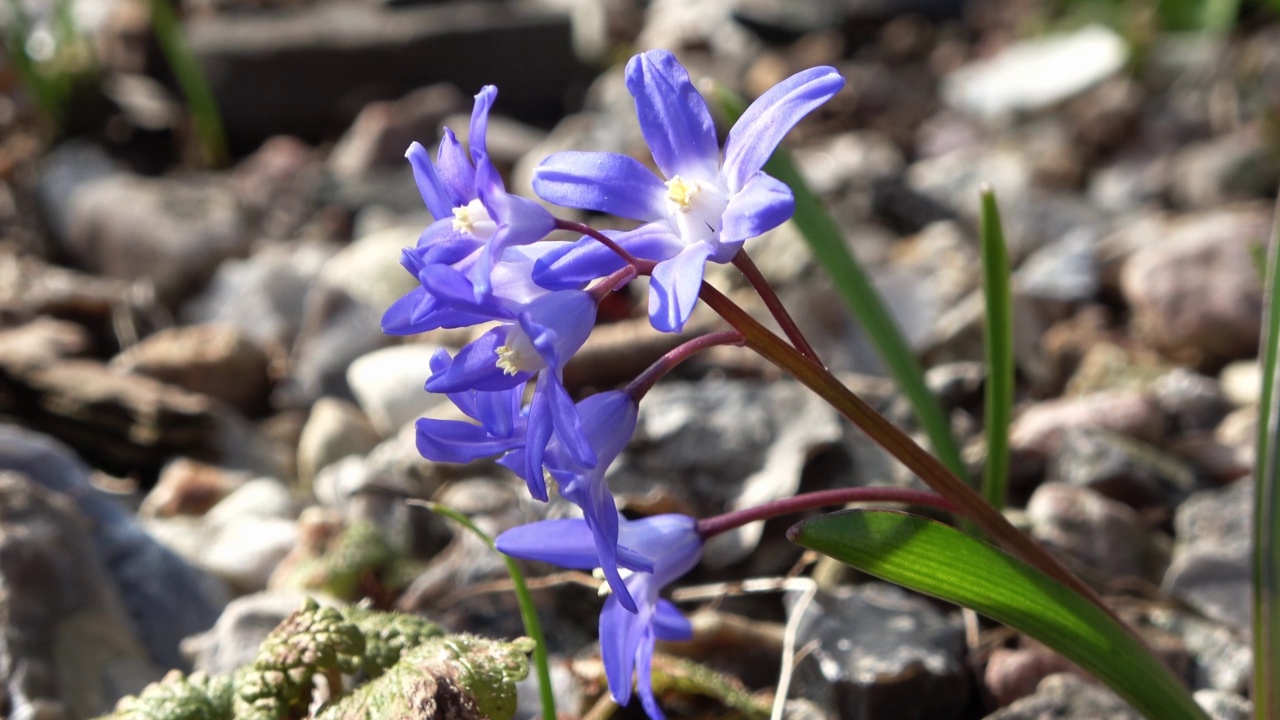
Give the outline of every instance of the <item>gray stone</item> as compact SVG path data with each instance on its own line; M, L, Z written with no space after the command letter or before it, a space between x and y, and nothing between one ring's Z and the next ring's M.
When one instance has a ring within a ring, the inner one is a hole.
M1262 375L1259 362L1255 360L1241 360L1229 364L1224 367L1219 375L1222 391L1227 398L1237 406L1256 406L1261 395Z
M1165 438L1166 420L1156 401L1149 394L1127 390L1116 390L1069 398L1061 398L1031 405L1016 418L1010 429L1010 445L1017 451L1049 455L1060 451L1066 431L1075 428L1095 428L1121 433L1154 444Z
M1031 535L1085 575L1085 579L1099 585L1128 578L1139 578L1154 582L1161 577L1169 563L1168 551L1155 541L1134 510L1120 503L1108 499L1086 488L1056 483L1046 483L1037 489L1027 504L1026 512L1031 524Z
M415 343L379 349L364 355L352 362L347 371L347 382L373 428L383 437L393 435L401 428L449 401L445 395L425 392L422 388L430 374L430 359L440 347L435 345Z
M1231 408L1227 397L1218 381L1212 378L1184 368L1176 368L1157 379L1152 388L1160 405L1170 417L1173 432L1179 433L1211 431L1216 428Z
M993 57L972 63L952 73L944 79L942 94L949 104L979 117L995 119L1015 113L1043 109L1075 96L1117 73L1124 67L1128 54L1125 40L1113 30L1099 25L1091 25L1069 34L1032 39L1010 45Z
M320 398L313 406L300 436L297 451L297 465L299 481L304 488L311 488L316 475L328 465L350 455L364 456L378 444L379 438L367 418L355 404L335 398Z
M1097 235L1091 228L1076 228L1032 253L1015 272L1012 280L1020 296L1062 302L1076 302L1094 299L1101 285L1100 269L1096 254Z
M1260 128L1253 124L1213 139L1189 145L1179 150L1172 160L1172 198L1178 206L1189 209L1212 209L1234 201L1251 200L1268 196L1273 192L1280 175L1280 165L1272 154Z
M1178 638L1192 661L1190 679L1193 689L1208 689L1232 693L1241 693L1246 691L1251 681L1253 655L1247 632L1184 610L1163 605L1153 605L1143 611L1139 619L1129 621L1136 627L1155 627Z
M794 694L840 709L840 717L846 720L873 717L957 719L963 717L972 683L965 665L964 631L959 621L947 618L924 599L883 583L873 583L821 592L804 608L797 632L797 647L805 647L812 642L817 646L799 666ZM785 602L793 608L798 594L790 593ZM825 695L832 696L827 703L817 699Z
M1194 693L1195 700L1209 715L1214 720L1247 720L1253 716L1253 704L1247 699L1237 694L1220 690L1199 690Z
M129 280L150 280L159 300L174 308L209 282L219 263L228 258L246 255L249 249L249 232L237 197L228 187L209 179L176 180L117 174L82 186L72 198L66 235L60 238L65 251L77 265L94 274Z
M1193 470L1186 462L1149 445L1116 433L1099 430L1080 429L1067 431L1060 451L1050 459L1047 475L1052 480L1086 488L1136 509L1159 507L1172 511L1197 488L1197 479Z
M450 84L438 84L415 90L394 102L378 101L370 103L360 110L351 126L338 141L328 159L328 168L338 178L359 177L379 167L407 164L404 156L411 143L417 141L430 148L439 131L440 124L447 116L466 108L466 97Z
M1141 720L1142 716L1107 688L1069 673L1058 673L1045 678L1040 684L1035 694L1024 698L987 716L984 720L1043 720L1048 717L1057 720L1097 720L1102 717L1111 720Z
M215 582L150 537L121 505L91 485L88 468L65 446L46 436L11 426L0 425L0 469L23 473L51 492L59 493L73 500L79 512L90 522L93 549L105 565L127 615L153 662L162 668L187 667L177 648L182 638L212 626L224 602Z
M95 550L87 524L70 497L43 487L25 474L0 470L0 581L6 589L0 601L0 655L6 658L0 676L0 703L15 717L27 717L33 703L41 701L56 703L68 717L91 717L110 710L117 698L133 693L160 676L135 634L102 558Z
M193 669L214 675L230 673L251 663L257 656L261 644L273 629L298 609L309 596L324 606L338 605L336 601L323 596L315 596L295 591L279 590L251 594L232 600L225 608L213 627L184 641L182 645L184 654L192 658Z
M302 5L295 8L249 13L213 13L193 20L186 29L191 48L208 77L233 146L252 147L272 134L287 133L314 140L347 127L369 100L394 98L435 83L448 82L470 94L489 82L502 88L500 107L503 113L532 120L550 120L563 112L563 95L580 67L572 53L570 24L565 14L534 9L523 3L449 3L392 9L381 4L349 1Z
M121 172L116 164L102 147L82 140L77 140L64 143L53 149L44 157L37 171L36 194L44 219L56 237L68 237L71 228L73 200L81 190L92 184Z
M1246 478L1220 489L1206 490L1195 494L1179 508L1175 520L1177 539L1172 562L1164 578L1162 590L1180 598L1209 617L1248 632L1251 601L1251 534L1253 499L1253 481Z

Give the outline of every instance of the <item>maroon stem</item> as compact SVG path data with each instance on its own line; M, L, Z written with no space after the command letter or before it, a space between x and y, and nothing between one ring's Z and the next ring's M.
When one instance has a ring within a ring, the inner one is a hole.
M769 283L743 248L734 257L732 261L756 291L784 333L800 353L820 365L822 363L815 350L807 340Z
M635 278L637 274L635 265L629 264L604 278L589 289L589 293L598 305L607 294L618 289Z
M656 263L652 261L637 258L615 241L589 225L559 218L556 218L555 228L579 233L589 236L607 247L621 257L625 262L634 267L638 275L650 275Z
M744 336L736 330L729 330L710 333L692 339L669 351L626 386L625 390L634 399L639 402L655 383L681 363L701 351L714 346L725 345L743 345Z
M898 503L933 507L958 515L961 511L945 497L933 492L898 488L859 487L837 489L807 493L777 500L769 503L700 520L696 526L701 538L707 539L721 533L755 521L771 519L805 510L857 502Z

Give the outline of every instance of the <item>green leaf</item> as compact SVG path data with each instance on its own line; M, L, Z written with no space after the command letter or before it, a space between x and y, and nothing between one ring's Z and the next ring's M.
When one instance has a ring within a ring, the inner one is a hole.
M922 593L965 606L1034 637L1094 675L1146 716L1157 720L1208 719L1178 678L1130 631L1088 600L1076 595L1037 570L998 549L946 525L917 516L891 511L855 510L810 519L792 527L788 534L796 544L819 551L872 575Z
M1280 452L1280 410L1277 406L1276 380L1280 358L1280 295L1277 291L1277 282L1280 277L1280 226L1277 226L1270 248L1266 269L1261 355L1262 382L1256 451L1253 545L1254 714L1259 719L1280 717ZM1280 218L1280 198L1275 211Z
M182 35L182 28L169 0L151 0L150 5L152 25L159 45L171 69L188 106L197 142L205 162L213 166L223 166L228 160L228 149L220 112L206 76Z
M1009 462L1008 434L1012 411L1015 375L1013 339L1013 324L1009 261L1000 217L994 193L989 187L983 187L981 199L981 250L986 319L985 328L986 361L985 404L985 430L987 450L982 489L984 498L996 509L1003 508L1006 499Z
M765 171L790 187L795 197L795 211L793 220L821 265L827 270L855 316L867 333L900 389L910 402L934 452L952 472L966 478L967 473L946 414L927 386L921 366L866 273L846 246L843 233L817 196L808 186L785 150L778 149L764 167ZM724 114L734 122L746 108L742 100L723 85L715 85L713 97Z

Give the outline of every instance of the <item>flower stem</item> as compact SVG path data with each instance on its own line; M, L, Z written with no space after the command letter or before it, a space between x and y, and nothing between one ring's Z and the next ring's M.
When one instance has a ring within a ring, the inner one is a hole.
M1012 524L942 463L847 388L830 372L792 347L713 287L704 282L699 297L744 335L746 345L811 389L941 495L948 499L998 545L1094 603L1118 621L1118 617L1106 606L1095 592L1050 554Z
M681 363L701 351L714 346L723 345L743 345L744 336L736 330L729 330L710 333L692 339L678 346L665 354L627 385L624 390L638 403L656 382Z
M634 267L637 275L650 275L656 263L652 261L637 258L611 238L587 224L556 218L555 228L583 234L590 237L601 243L620 256L625 262Z
M813 492L780 499L769 503L700 520L696 523L699 534L705 539L755 521L770 519L804 510L833 505L860 502L899 503L934 507L959 515L959 509L943 496L933 492L896 488L870 487L855 487Z
M801 354L822 365L821 361L816 352L800 330L771 286L743 247L734 257L732 262L741 272L763 301L787 337Z
M629 264L607 276L591 287L588 291L597 304L601 302L606 295L619 289L636 277L636 266Z

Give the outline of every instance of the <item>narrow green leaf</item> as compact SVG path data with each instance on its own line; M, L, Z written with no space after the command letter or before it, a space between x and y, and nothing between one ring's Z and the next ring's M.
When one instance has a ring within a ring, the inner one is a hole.
M1256 451L1253 545L1253 568L1254 714L1259 720L1280 717L1280 452L1280 411L1276 386L1280 357L1280 294L1277 290L1277 282L1280 277L1280 198L1278 198L1273 237L1268 255L1264 295L1264 313L1260 354L1262 382Z
M795 196L794 222L819 262L829 273L857 319L866 331L899 387L910 403L936 454L952 472L963 478L967 473L945 412L928 388L920 365L868 276L846 246L843 234L820 200L811 190L786 152L779 148L764 168L766 172L788 185ZM746 108L742 99L722 85L715 85L713 96L724 114L734 122Z
M502 555L513 584L525 631L535 644L532 654L533 663L538 676L540 699L544 718L551 719L557 718L554 694L550 676L547 646L534 603L523 574L514 559ZM449 518L462 525L486 543L491 550L497 551L493 538L482 530L464 514L437 503L412 500L410 504L423 507Z
M228 160L228 150L220 113L215 98L202 69L184 39L181 26L169 0L152 0L150 4L152 25L159 44L186 101L191 117L197 141L206 163L215 166L223 165Z
M966 607L1034 637L1097 677L1133 706L1152 720L1208 720L1179 679L1130 631L1099 608L1033 568L990 545L943 524L906 513L877 510L854 510L810 519L792 527L787 536L800 545L826 554L881 579Z
M1009 261L1000 217L994 193L989 187L983 187L981 199L981 250L985 304L986 379L985 384L985 428L987 451L982 490L984 498L996 509L1002 509L1006 500L1009 463L1008 433L1012 410L1015 378L1012 303Z

